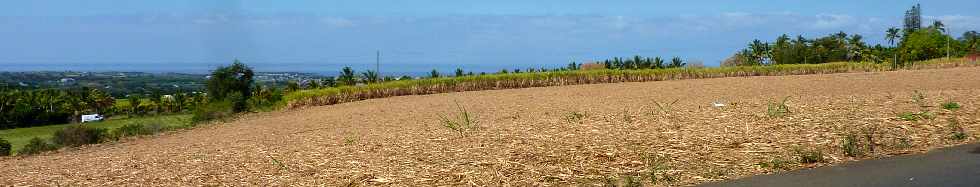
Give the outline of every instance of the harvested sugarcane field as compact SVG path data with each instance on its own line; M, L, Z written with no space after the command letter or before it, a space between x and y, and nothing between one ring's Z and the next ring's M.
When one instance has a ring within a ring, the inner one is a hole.
M273 112L248 114L229 121L142 138L56 151L29 157L7 157L0 161L0 183L12 185L36 185L126 186L131 185L175 186L196 185L255 186L307 185L312 186L596 186L633 180L659 186L692 185L898 155L919 153L938 148L974 142L980 129L980 67L862 73L748 77L599 84L479 91L393 97Z
M0 186L579 186L612 187L672 186L732 187L779 186L807 187L980 186L980 11L980 3L966 0L930 1L727 1L711 2L618 0L614 1L555 0L515 1L407 1L385 0L331 1L176 0L164 1L42 1L4 2L0 14Z

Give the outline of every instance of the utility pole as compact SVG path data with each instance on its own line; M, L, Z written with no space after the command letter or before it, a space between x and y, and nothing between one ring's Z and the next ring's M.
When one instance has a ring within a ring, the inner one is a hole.
M379 78L381 77L380 68L380 50L378 50L376 54L376 72Z
M949 39L948 37L947 40L947 60L951 59L950 50L950 45L951 39L950 39L952 36L948 33L950 33L950 27L947 26L946 30L945 28L946 34L946 35L950 37Z

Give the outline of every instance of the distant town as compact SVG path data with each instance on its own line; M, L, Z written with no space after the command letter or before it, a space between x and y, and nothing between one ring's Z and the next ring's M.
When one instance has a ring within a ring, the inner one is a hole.
M106 90L113 96L124 96L130 93L146 93L157 91L165 93L188 92L195 92L204 90L206 81L209 75L203 74L175 73L118 72L89 72L63 71L36 71L32 72L0 72L0 87L5 88L33 89L48 88L68 88L79 87L100 88ZM315 79L322 79L327 77L312 73L282 72L257 72L254 79L257 83L267 85L285 85L288 81L305 82Z

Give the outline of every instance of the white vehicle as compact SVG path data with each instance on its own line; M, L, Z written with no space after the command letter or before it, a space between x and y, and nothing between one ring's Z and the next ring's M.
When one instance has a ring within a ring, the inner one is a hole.
M82 123L91 122L100 121L104 119L103 116L102 116L98 114L92 114L90 115L82 115L81 117L81 121Z

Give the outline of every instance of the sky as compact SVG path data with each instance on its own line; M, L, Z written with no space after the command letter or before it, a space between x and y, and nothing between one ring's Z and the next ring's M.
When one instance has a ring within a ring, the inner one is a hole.
M335 72L345 65L360 69L374 68L377 51L381 52L381 72L424 72L435 68L445 71L460 68L476 71L496 71L503 68L558 67L573 61L582 62L637 55L648 56L676 57L713 66L756 39L771 40L782 34L816 37L842 31L863 35L871 44L882 43L885 29L900 26L904 10L921 2L925 21L942 20L956 37L968 30L980 30L980 4L974 0L894 1L864 1L842 0L809 1L797 0L773 1L740 0L694 1L626 0L591 1L579 0L507 0L485 1L455 0L353 0L349 1L315 0L304 1L202 0L136 1L100 0L73 1L32 0L5 2L0 8L0 71L34 71L38 70L182 72L201 73L238 59L252 66L258 71L292 71L322 73Z

